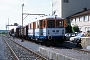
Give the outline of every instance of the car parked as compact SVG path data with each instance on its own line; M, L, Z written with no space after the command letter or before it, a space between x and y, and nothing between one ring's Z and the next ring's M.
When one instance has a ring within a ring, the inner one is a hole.
M66 37L66 41L70 41L70 37L73 37L77 35L76 33L66 33L65 35Z
M81 41L81 37L84 37L85 36L84 33L81 33L77 34L77 36L71 37L70 36L70 41L74 43L80 43Z

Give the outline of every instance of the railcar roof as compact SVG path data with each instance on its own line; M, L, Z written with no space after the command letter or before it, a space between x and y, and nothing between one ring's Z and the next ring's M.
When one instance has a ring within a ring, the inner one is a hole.
M22 26L20 25L15 28L20 28Z
M38 20L47 19L55 19L55 16L46 16L42 17L36 19ZM63 18L56 16L56 19L65 19Z

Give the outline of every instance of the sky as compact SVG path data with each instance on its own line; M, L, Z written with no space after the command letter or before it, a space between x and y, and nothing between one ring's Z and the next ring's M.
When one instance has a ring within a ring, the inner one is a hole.
M49 15L50 14L51 16L52 12L52 0L0 0L0 30L6 30L6 25L8 25L9 22L9 25L13 24L12 25L15 23L19 23L17 24L22 25L22 4L24 4L23 11L23 13L36 14L44 14ZM23 15L23 18L25 18L23 21L23 25L26 25L31 22L37 20L34 18L38 18L41 16L35 15L28 15L26 18L26 15ZM16 26L9 26L10 27L7 27L8 30L9 28L9 30L16 27Z

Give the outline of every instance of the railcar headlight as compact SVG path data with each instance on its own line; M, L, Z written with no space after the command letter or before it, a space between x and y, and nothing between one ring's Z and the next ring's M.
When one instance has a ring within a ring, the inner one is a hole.
M52 36L48 36L48 39L51 40L52 38Z
M48 35L50 33L48 29Z
M62 34L64 34L64 28L62 31Z

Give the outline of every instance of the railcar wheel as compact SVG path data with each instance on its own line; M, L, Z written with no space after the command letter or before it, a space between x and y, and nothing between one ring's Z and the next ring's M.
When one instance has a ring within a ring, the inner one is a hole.
M47 41L45 39L42 43L43 45L47 45Z
M47 46L53 46L54 45L54 41L50 40L48 41L47 42Z
M44 40L42 38L41 42L41 45L44 45Z
M35 41L38 45L39 41L38 38L35 38Z
M63 44L64 40L65 39L58 39L57 42L57 44Z

